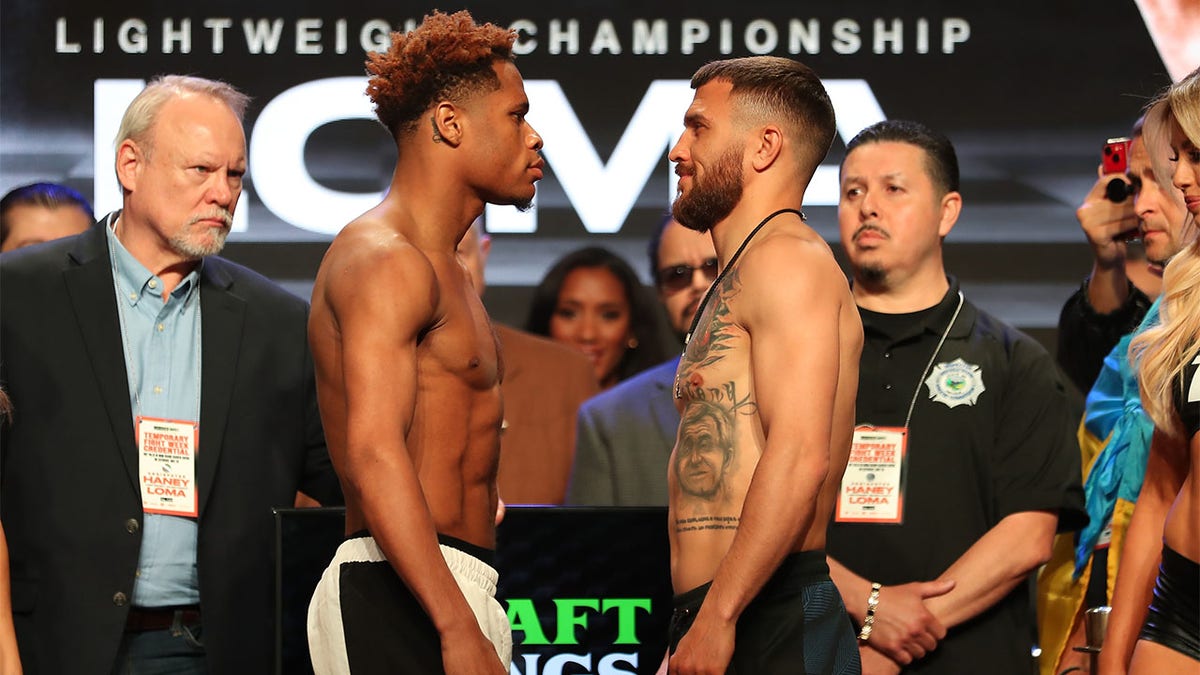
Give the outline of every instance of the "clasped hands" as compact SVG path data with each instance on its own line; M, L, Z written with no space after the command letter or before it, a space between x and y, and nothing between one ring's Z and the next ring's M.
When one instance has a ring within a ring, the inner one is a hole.
M946 627L925 605L926 599L943 595L954 588L954 580L929 581L893 586L884 586L880 592L873 628L868 641L860 643L864 675L876 673L898 673L900 668L924 657L935 649L946 634Z

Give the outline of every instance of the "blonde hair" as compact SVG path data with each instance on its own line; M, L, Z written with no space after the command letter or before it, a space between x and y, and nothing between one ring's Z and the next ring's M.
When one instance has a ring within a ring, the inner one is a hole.
M1182 231L1182 239L1189 242L1168 264L1164 272L1159 324L1145 331L1130 343L1130 358L1137 364L1142 406L1158 428L1173 437L1182 438L1183 430L1175 404L1175 391L1183 386L1178 383L1180 375L1200 349L1200 240L1196 240L1195 217L1189 212ZM1161 170L1168 176L1172 172L1162 161L1172 122L1177 122L1192 142L1200 144L1200 67L1178 82L1171 86L1152 103L1146 115L1145 131L1146 143L1157 173ZM1176 161L1188 161L1181 157Z

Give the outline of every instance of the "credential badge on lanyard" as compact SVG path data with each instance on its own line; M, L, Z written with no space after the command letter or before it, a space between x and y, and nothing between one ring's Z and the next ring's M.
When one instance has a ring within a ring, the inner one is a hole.
M191 517L198 517L198 495L195 484L195 459L198 442L198 426L193 422L163 419L139 416L136 421L136 431L139 453L139 473L141 482L143 510L147 513Z

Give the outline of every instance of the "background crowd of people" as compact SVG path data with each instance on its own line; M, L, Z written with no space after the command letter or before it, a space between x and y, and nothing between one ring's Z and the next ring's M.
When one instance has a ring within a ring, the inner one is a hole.
M839 232L863 335L857 370L854 446L894 451L895 460L873 462L851 454L830 519L819 526L828 568L851 620L864 673L1089 672L1084 612L1111 604L1100 673L1186 673L1200 669L1197 611L1200 594L1200 375L1200 70L1193 71L1153 100L1132 129L1126 173L1100 173L1076 214L1095 259L1091 273L1062 309L1056 362L1038 343L971 303L943 261L942 249L964 207L955 150L948 137L917 122L886 121L864 129L848 144L840 168ZM127 112L117 150L124 209L96 220L85 197L63 186L40 182L11 190L0 206L0 417L5 418L0 451L0 675L45 672L105 672L162 650L159 633L199 655L199 672L266 672L270 661L270 507L301 503L332 505L363 499L357 483L335 482L350 450L327 451L325 435L346 435L347 418L318 418L317 383L328 376L332 338L313 329L307 305L253 272L218 258L246 168L239 93L206 80L169 77L152 84ZM498 498L511 505L668 506L670 485L689 471L733 471L728 453L697 449L671 461L680 427L680 352L721 266L710 235L682 225L665 214L648 243L648 288L626 259L600 246L581 248L558 258L534 290L523 330L496 324L499 435ZM189 479L210 485L191 510L144 513L138 489L148 472L133 440L146 421L188 421L190 435L204 418ZM491 240L478 218L457 242L457 259L474 299L457 298L468 310L482 299ZM878 510L855 510L862 479L887 496ZM1113 179L1130 185L1128 199L1108 194ZM63 636L82 635L76 648L63 649ZM789 320L806 321L800 297ZM363 528L384 529L360 513Z

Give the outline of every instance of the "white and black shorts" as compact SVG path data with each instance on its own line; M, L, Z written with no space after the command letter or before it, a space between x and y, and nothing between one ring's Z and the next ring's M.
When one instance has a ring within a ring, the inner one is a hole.
M308 641L314 672L318 675L417 673L443 674L440 637L424 609L395 572L372 537L364 531L343 542L317 585L308 612ZM483 633L494 645L501 662L507 667L511 661L512 639L506 613L494 596L498 574L485 560L491 560L491 552L454 538L438 535L443 557L475 615Z

